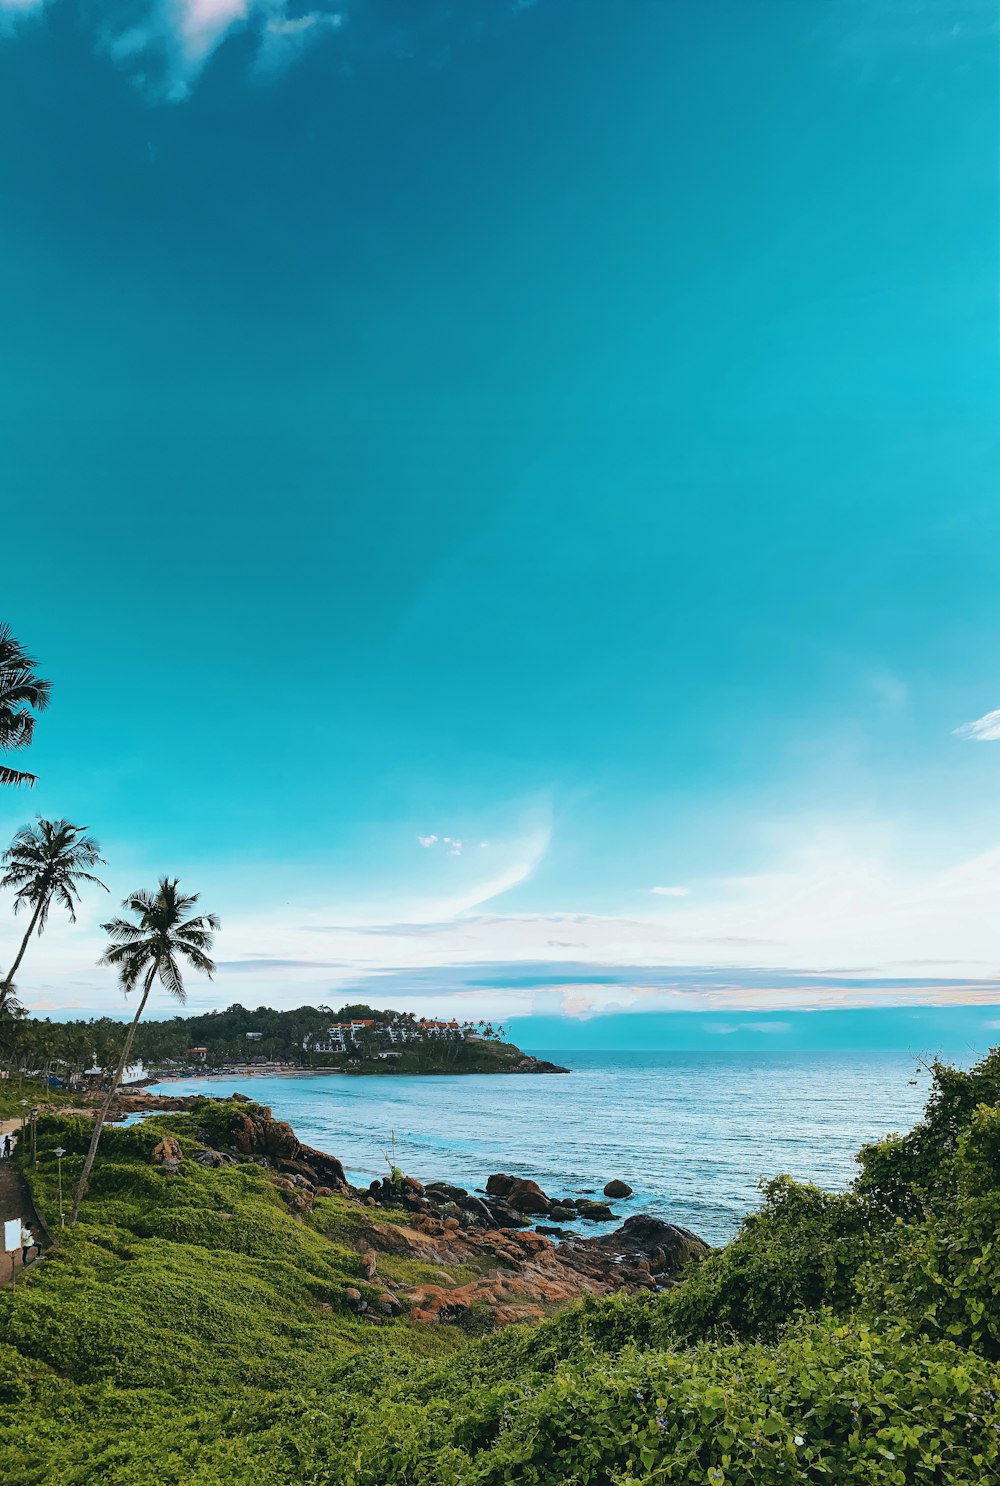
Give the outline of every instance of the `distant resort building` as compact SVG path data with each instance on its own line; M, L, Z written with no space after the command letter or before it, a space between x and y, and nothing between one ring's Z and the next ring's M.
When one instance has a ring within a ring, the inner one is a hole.
M203 1060L208 1056L208 1048L203 1046L197 1046L188 1048L189 1056Z
M478 1035L475 1023L432 1020L380 1022L373 1019L358 1019L331 1025L324 1036L304 1039L305 1051L323 1054L346 1054L366 1040L378 1045L385 1044L392 1046L425 1042L432 1039L452 1039L458 1036L473 1038Z
M97 1088L110 1081L110 1071L94 1065L77 1074L72 1075L67 1081L70 1087L76 1088L83 1087ZM143 1063L139 1062L128 1066L122 1072L121 1084L126 1085L144 1081L147 1076L147 1071Z

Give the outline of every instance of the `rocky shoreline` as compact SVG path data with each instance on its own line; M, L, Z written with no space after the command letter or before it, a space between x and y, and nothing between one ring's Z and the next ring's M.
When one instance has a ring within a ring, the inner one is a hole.
M272 1078L299 1078L313 1076L347 1076L351 1077L392 1076L456 1077L477 1075L520 1074L569 1074L572 1069L523 1052L515 1062L494 1066L470 1068L458 1067L425 1069L401 1068L391 1059L374 1059L356 1066L346 1063L336 1066L304 1066L285 1064L264 1065L236 1064L221 1069L216 1067L209 1069L201 1064L161 1071L129 1085L129 1089L140 1089L161 1083L193 1079Z
M551 1198L535 1181L495 1172L479 1194L441 1180L424 1184L397 1171L363 1189L351 1186L337 1157L300 1143L291 1126L240 1093L215 1103L233 1107L222 1139L216 1121L201 1133L207 1143L192 1159L210 1168L252 1162L269 1170L288 1208L304 1220L309 1214L322 1225L324 1198L343 1198L360 1209L354 1231L364 1280L344 1294L349 1306L374 1320L407 1312L413 1321L494 1325L538 1319L555 1305L586 1294L607 1295L619 1290L656 1292L673 1285L683 1267L708 1253L708 1245L691 1231L642 1212L628 1217L615 1231L590 1237L562 1224L615 1221L610 1200L627 1200L632 1190L622 1181L608 1182L602 1201L589 1194ZM386 1289L378 1283L378 1254L404 1255L441 1266L441 1284ZM203 1103L202 1096L124 1094L114 1107L116 1117L172 1110L192 1110ZM166 1136L154 1150L152 1160L169 1176L180 1171L184 1158L179 1142ZM451 1265L475 1269L476 1277L457 1285L444 1270Z

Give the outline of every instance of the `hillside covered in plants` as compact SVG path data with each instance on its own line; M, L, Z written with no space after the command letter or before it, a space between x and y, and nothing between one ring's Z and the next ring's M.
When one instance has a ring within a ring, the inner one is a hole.
M285 1063L300 1068L339 1068L352 1073L473 1073L553 1071L504 1038L504 1028L492 1023L429 1025L434 1030L423 1034L421 1022L411 1014L373 1008L360 1002L339 1008L304 1006L281 1011L263 1005L251 1010L237 1003L225 1008L188 1016L179 1015L146 1020L137 1026L131 1057L148 1069L223 1068L256 1059ZM124 1022L108 1017L62 1022L31 1016L16 1005L0 1003L0 1069L56 1075L65 1081L94 1066L111 1073L119 1061L128 1029ZM372 1029L361 1029L342 1051L331 1051L324 1046L330 1024L353 1018L405 1030L405 1039L392 1042Z
M376 1304L379 1285L401 1295L468 1286L476 1265L448 1269L400 1252L381 1254L371 1276L370 1210L333 1191L308 1204L261 1166L209 1154L232 1127L232 1111L217 1103L107 1132L78 1227L0 1301L0 1477L29 1486L161 1486L168 1481L194 1486L428 1486L599 1486L787 1486L787 1482L970 1485L1000 1480L1000 1057L996 1051L969 1073L938 1065L925 1118L912 1132L863 1149L853 1190L834 1195L778 1177L734 1242L688 1267L677 1284L558 1307L537 1325L501 1327L476 1308L443 1307L430 1325L405 1298L390 1312ZM41 1118L36 1168L23 1163L39 1206L58 1227L54 1146L65 1146L64 1175L80 1164L88 1133L85 1120ZM378 1213L382 1226L408 1223L403 1206ZM151 1160L155 1146L176 1152L171 1166Z

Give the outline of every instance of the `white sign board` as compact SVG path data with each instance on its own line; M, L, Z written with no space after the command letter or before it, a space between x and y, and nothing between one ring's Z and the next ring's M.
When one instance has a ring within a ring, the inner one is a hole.
M21 1248L21 1220L16 1218L4 1221L4 1251L13 1252Z

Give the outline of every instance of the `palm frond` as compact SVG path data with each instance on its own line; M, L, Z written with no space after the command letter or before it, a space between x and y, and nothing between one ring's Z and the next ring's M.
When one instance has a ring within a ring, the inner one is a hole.
M79 898L67 885L60 883L54 886L52 896L60 902L67 912L71 923L76 923L76 904ZM43 920L47 917L48 905L43 907L39 922L39 928Z
M122 907L132 912L142 915L151 914L155 909L156 900L155 896L143 890L135 890L123 900Z
M102 953L98 962L100 965L117 966L128 960L137 958L136 953L136 946L127 944L116 943L107 946Z
M26 771L16 770L0 763L0 785L8 785L33 787L37 780L37 776Z
M215 967L214 962L200 950L192 946L183 946L183 953L193 967L206 975L209 979L213 978Z
M5 697L0 703L0 738L3 748L7 751L16 751L26 748L31 743L36 719L31 713L20 707L13 708L8 705Z
M113 939L120 941L124 946L132 946L148 938L147 932L142 926L134 924L122 918L117 918L101 924L101 928Z
M168 954L161 959L158 968L159 978L165 989L182 1004L186 1002L186 993L179 968L173 957Z

